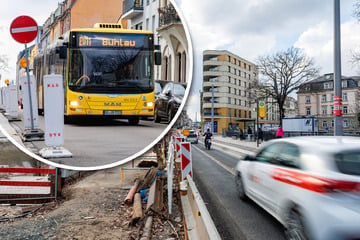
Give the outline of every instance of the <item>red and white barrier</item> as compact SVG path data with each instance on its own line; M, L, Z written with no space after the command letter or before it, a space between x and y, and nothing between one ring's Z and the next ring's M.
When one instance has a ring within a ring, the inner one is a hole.
M16 175L8 179L4 180L0 180L0 195L3 194L51 194L51 182L48 176L16 176ZM56 169L48 169L26 168L16 168L0 167L0 173L13 173L36 174L56 174Z
M176 155L175 159L180 159L180 155L181 143L181 138L179 137L175 137L175 145Z
M182 180L186 180L186 175L188 175L192 176L192 163L191 148L191 144L188 142L182 142L181 145L181 162L182 176Z

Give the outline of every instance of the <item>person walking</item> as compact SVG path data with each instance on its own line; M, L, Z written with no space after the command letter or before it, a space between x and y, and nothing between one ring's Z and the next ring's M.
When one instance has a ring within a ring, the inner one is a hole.
M282 138L283 136L283 128L282 130L281 126L279 126L276 132L276 138Z
M259 127L258 132L258 139L260 143L263 142L263 132L261 128L262 127Z

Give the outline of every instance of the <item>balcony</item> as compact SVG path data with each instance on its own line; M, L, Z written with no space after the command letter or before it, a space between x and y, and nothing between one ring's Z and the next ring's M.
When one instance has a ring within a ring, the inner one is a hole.
M136 17L142 14L143 12L143 0L124 0L123 5L123 9L122 18L125 19L131 19Z
M159 22L160 27L168 25L177 23L181 23L180 17L179 16L173 5L169 4L168 6L160 8L158 8L158 11L160 15L160 24Z

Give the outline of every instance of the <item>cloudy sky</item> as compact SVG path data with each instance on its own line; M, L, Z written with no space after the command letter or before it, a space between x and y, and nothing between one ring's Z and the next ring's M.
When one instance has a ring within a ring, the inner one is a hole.
M313 57L317 66L321 68L321 74L333 72L333 0L209 0L175 0L183 15L189 29L194 49L194 73L192 90L187 104L187 108L191 118L195 119L195 115L200 113L198 93L201 89L202 77L202 51L208 49L228 50L241 57L256 63L258 56L271 54L280 50L284 50L292 46L302 48L308 56ZM24 49L24 45L15 42L8 31L12 20L21 15L27 15L32 17L41 25L62 0L17 0L15 4L14 0L1 0L2 6L0 10L0 55L8 55L10 68L9 72L1 72L0 87L6 77L13 81L15 77L15 63L18 52ZM341 0L342 60L342 74L348 76L360 74L360 69L355 67L351 63L351 52L360 48L360 24L353 16L353 6L356 0Z
M259 56L272 54L280 50L284 50L292 46L302 48L308 56L313 57L317 66L321 69L320 74L333 72L333 0L226 0L175 0L181 10L188 25L194 48L194 74L192 90L186 106L192 119L195 119L195 114L200 112L198 92L201 88L202 78L202 51L207 49L228 50L241 57L256 63ZM351 63L351 50L360 49L360 24L353 16L353 6L356 0L342 0L341 4L342 58L342 75L348 76L360 74L359 68L354 67Z

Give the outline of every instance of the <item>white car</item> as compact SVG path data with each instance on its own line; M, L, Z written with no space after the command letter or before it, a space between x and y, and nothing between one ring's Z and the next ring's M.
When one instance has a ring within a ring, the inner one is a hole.
M298 137L277 139L269 142L261 148L255 156L247 156L237 164L235 181L240 198L244 200L250 198L281 222L285 228L285 234L288 239L314 239L319 240L360 239L360 137L344 137Z

